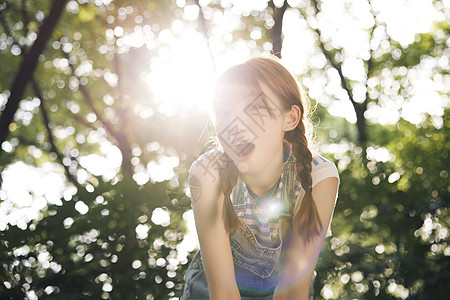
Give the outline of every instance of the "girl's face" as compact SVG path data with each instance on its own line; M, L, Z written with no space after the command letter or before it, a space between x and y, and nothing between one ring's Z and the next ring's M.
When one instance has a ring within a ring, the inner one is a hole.
M282 145L284 136L283 126L284 112L281 104L281 100L274 95L269 88L261 83L259 89L240 86L238 87L230 87L219 90L219 100L217 104L216 119L216 130L221 144L224 150L231 158L235 163L241 173L258 173L274 159L275 155Z

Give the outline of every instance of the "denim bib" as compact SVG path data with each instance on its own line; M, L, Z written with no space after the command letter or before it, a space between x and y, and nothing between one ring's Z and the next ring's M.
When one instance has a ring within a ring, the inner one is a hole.
M257 243L256 239L244 221L240 218L241 226L229 236L234 265L236 281L242 300L272 300L274 291L282 273L282 258L289 241L291 233L289 229L278 247L274 248L263 247ZM199 249L195 255L188 268L185 279L185 284L181 300L194 300L209 299L209 294L207 282L200 251ZM314 272L309 289L309 300L313 300L313 287L315 276Z

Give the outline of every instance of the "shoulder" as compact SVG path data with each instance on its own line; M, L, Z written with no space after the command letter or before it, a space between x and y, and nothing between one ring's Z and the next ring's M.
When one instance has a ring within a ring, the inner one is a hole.
M317 153L313 153L312 168L311 172L312 180L312 185L314 188L314 185L327 178L333 177L337 178L339 183L339 175L338 170L335 164L321 155Z
M214 148L200 155L192 164L189 171L190 177L194 175L200 179L216 181L219 175L220 168L225 168L228 166L229 160L228 158L222 150L217 148Z
M220 185L220 169L227 167L227 157L221 149L214 148L203 154L193 162L190 168L188 181L193 208L196 209L196 202L202 202L201 209L197 204L198 209L211 213L210 209L217 209L216 204L219 197L221 200ZM211 207L206 204L210 203Z

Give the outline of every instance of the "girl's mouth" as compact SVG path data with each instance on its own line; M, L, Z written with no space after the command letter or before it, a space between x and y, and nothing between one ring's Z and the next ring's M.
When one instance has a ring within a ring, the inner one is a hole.
M255 147L256 146L252 143L243 143L235 146L235 150L237 154L239 162L240 161L245 161L249 159L252 154Z

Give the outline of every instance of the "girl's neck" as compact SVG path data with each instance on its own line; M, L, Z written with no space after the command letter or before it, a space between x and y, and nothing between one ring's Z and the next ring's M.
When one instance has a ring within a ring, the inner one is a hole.
M281 146L274 157L272 161L263 169L259 172L254 174L241 174L241 178L246 184L254 193L260 197L262 197L277 183L280 178L282 172L283 162L283 146Z

